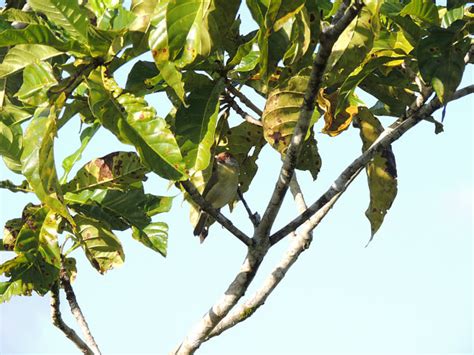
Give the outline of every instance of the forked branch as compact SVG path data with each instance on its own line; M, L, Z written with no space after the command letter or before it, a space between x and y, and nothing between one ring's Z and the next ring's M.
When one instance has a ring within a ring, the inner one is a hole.
M356 0L354 4L348 8L342 16L336 16L338 19L322 32L320 38L320 47L312 66L310 77L297 123L294 129L290 144L287 150L284 162L271 198L263 217L259 229L259 234L263 236L268 235L280 208L291 181L304 140L306 134L315 108L316 96L320 88L322 82L322 78L327 66L328 60L334 45L341 34L358 14L362 8L363 3L358 0Z
M238 228L234 226L232 222L216 209L212 207L212 205L204 199L202 195L198 192L194 185L189 181L182 181L181 184L185 190L190 196L193 200L200 208L211 216L226 229L247 246L251 246L253 242L247 235Z
M51 309L51 316L53 325L60 329L68 339L70 339L79 349L83 354L88 355L94 355L94 354L87 344L79 337L75 331L66 324L62 318L60 307L60 299L59 286L56 282L51 289L51 303L50 301Z
M385 149L410 129L424 119L431 116L437 110L442 107L440 100L436 97L427 104L424 105L405 119L400 119L385 130L382 133L372 145L372 146L351 163L338 177L327 191L305 211L285 226L273 234L270 238L271 245L275 244L304 223L322 208L335 196L344 191L350 184L355 176L363 169L376 153ZM474 92L474 85L470 85L455 92L451 97L450 101L458 99Z
M62 262L60 274L60 282L66 294L66 297L69 303L71 311L83 333L83 334L88 345L92 350L94 355L100 355L101 353L95 340L90 331L90 329L80 307L78 303L73 289L67 272L64 267Z

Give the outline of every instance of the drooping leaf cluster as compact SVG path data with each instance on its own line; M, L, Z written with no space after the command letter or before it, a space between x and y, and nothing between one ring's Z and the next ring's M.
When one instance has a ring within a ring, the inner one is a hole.
M241 165L240 180L243 192L248 189L258 169L257 161L261 150L267 143L284 156L299 114L321 33L338 13L343 1L279 0L133 0L127 9L121 1L27 0L32 11L22 11L22 1L9 1L0 13L0 150L4 166L19 175L19 185L4 180L0 186L10 190L35 193L41 204L25 206L21 216L6 223L0 249L14 253L0 268L7 281L0 282L0 302L14 295L45 294L58 279L61 263L71 273L75 273L75 260L68 255L78 248L82 249L94 268L102 273L124 262L122 243L114 232L129 230L132 237L152 249L166 256L168 226L152 218L170 209L172 198L152 195L144 191L143 182L150 173L172 182L190 179L197 182L208 174L214 154L224 150L230 150ZM317 179L321 164L315 131L335 137L355 124L360 130L364 151L384 129L378 116L402 116L413 102L421 79L445 104L460 83L465 66L464 58L471 45L473 11L462 1L449 2L445 8L425 0L366 0L362 10L336 42L328 63L312 120L297 167ZM367 213L374 236L396 196L397 180L395 157L389 149L377 155L367 167L370 201ZM228 97L233 96L230 89L249 88L267 100L259 124L247 122L232 126L228 119ZM83 152L98 130L108 130L121 142L130 146L130 151L115 151L86 163L80 160ZM55 140L65 125L79 119L83 127L77 147L63 162L56 162L54 155ZM144 95L164 92L173 107L166 117L159 117ZM240 10L248 6L256 30L242 34ZM129 62L134 63L124 87L120 87L114 77L116 71ZM378 99L375 105L367 107L358 96L360 89ZM83 165L73 177L69 174L78 162ZM318 129L317 122L321 116L325 122Z

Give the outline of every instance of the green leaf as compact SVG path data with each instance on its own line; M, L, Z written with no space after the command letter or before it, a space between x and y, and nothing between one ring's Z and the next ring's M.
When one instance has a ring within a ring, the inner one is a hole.
M32 44L30 45L17 45L9 50L0 66L0 78L5 77L25 68L29 64L36 63L62 54L63 53L49 46L36 44Z
M304 142L296 167L296 169L304 171L309 171L313 179L316 180L322 165L321 158L318 151L317 142L314 137L314 133L312 130L310 136Z
M74 40L66 40L61 38L56 35L46 26L37 24L31 24L23 29L7 29L0 32L0 46L12 46L24 44L37 44L49 46L63 52L72 51L81 53L86 51L84 47L78 42Z
M12 161L19 165L21 171L21 163L20 159L22 150L22 140L21 134L17 135L15 131L1 121L0 122L0 155L8 158Z
M146 32L149 28L151 17L158 1L159 0L132 0L131 5L131 12L136 16L132 24L130 25L129 30L132 31Z
M69 35L83 43L88 43L88 37L87 30L89 26L89 22L86 13L82 7L80 7L76 1L62 0L28 0L28 2L33 9L38 12L42 12L49 20L65 29Z
M27 295L31 295L32 287L31 285L26 284L25 285L21 279L13 281L0 282L0 303L8 302L13 296Z
M357 86L369 75L374 71L378 69L384 65L394 61L402 60L406 58L405 56L389 57L384 56L380 57L376 57L372 59L352 72L350 76L345 80L339 90L339 94L337 102L337 106L335 111L336 115L342 111L343 107L347 107L348 102L350 97L354 92Z
M15 295L31 295L31 291L35 290L41 295L45 294L59 277L60 261L60 251L57 238L59 224L61 219L53 212L44 207L40 207L29 204L25 208L21 219L16 219L8 221L5 227L3 246L6 250L14 250L18 256L0 265L0 273L10 278L8 281L0 284L0 302L5 302Z
M401 16L409 15L415 18L428 23L435 25L439 25L439 21L438 10L435 3L430 0L411 0L402 10L400 13Z
M395 158L390 145L389 147L380 153L377 153L366 168L370 193L370 204L366 211L366 215L371 224L371 235L370 242L382 224L386 214L392 205L397 193L397 174ZM358 128L360 128L360 134L363 144L362 151L366 151L378 137L384 129L379 121L367 108L361 107L358 114L354 119Z
M76 235L80 240L81 246L84 250L87 257L93 267L102 274L115 267L117 267L123 264L125 258L122 246L119 240L112 232L104 221L98 221L78 214L74 216L78 232Z
M20 101L31 106L38 106L47 101L48 99L48 89L57 84L56 80L53 73L52 66L46 62L40 62L38 63L33 63L26 66L23 72L23 83L16 95Z
M144 95L150 93L152 89L151 85L146 85L148 84L148 80L160 74L156 66L153 62L139 60L135 64L130 71L127 80L126 84L125 89L135 95Z
M111 153L103 157L97 158L84 165L77 173L75 177L63 187L63 191L68 192L79 192L83 190L100 189L117 189L121 190L128 189L130 185L140 183L144 180L147 170L141 163L139 158L135 152L122 152L120 151Z
M24 148L21 156L22 168L22 172L35 192L39 199L54 211L64 217L73 225L75 225L64 203L58 179L54 161L54 151L53 146L56 133L56 121L55 112L51 109L38 108L33 119L27 127L24 138Z
M211 160L211 147L213 146L219 108L219 96L224 88L224 84L223 80L213 81L202 75L194 75L188 78L192 88L187 100L189 107L180 106L176 113L175 124L176 136L186 163L186 167L195 171L204 170L209 164Z
M148 105L144 99L122 91L112 78L108 78L97 70L90 77L87 81L90 89L90 102L91 110L104 126L117 136L121 141L135 146L144 164L159 175L167 179L178 180L186 177L182 156L174 136L162 118L157 117L154 109Z
M342 33L334 45L332 52L329 58L325 77L326 85L330 86L338 84L342 82L362 63L373 46L374 40L378 33L378 19L377 15L372 13L367 7L363 7L359 14Z
M64 170L64 174L61 180L62 185L66 182L68 175L72 168L81 158L83 152L92 138L101 126L99 124L95 124L84 129L80 136L81 144L79 148L75 152L64 159L62 163L62 166Z
M417 56L420 72L424 80L432 85L441 102L445 104L459 85L461 81L465 66L464 58L470 47L470 38L459 38L459 32L458 25L463 23L455 22L450 28L446 29L438 28L432 29L430 34L421 40L417 52Z
M413 92L417 90L417 87L412 84L404 69L400 67L394 67L388 71L381 68L372 72L360 83L359 87L381 101L378 105L373 107L373 113L376 113L380 115L389 115L397 117L403 114L406 110L407 106L411 105L415 99Z
M134 227L132 235L135 240L137 240L149 248L160 253L162 256L166 257L167 253L168 233L168 224L161 222L150 223L146 228L140 229Z

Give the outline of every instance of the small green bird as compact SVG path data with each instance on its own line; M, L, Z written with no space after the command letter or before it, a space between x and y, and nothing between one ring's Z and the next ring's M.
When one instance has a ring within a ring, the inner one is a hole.
M212 174L202 194L205 200L211 204L216 209L220 209L230 202L236 195L239 182L239 163L229 152L222 152L215 157L216 161L216 165L213 170ZM199 235L202 244L208 233L208 220L210 216L205 212L201 210L199 216L198 221L194 229L193 233L195 236Z

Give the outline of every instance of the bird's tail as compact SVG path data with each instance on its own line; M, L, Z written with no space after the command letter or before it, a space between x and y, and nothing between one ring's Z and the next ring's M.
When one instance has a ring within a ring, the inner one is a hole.
M201 211L199 217L198 221L194 229L193 234L200 237L200 241L201 243L204 241L208 234L208 230L206 225L208 217L207 213Z

